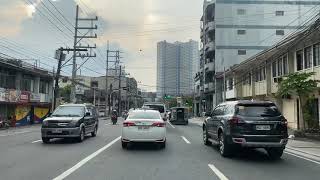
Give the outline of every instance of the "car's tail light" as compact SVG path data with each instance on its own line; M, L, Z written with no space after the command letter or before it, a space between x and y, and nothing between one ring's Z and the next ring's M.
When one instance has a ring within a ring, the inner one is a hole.
M124 122L123 125L123 127L126 127L135 126L135 123L133 122Z
M285 120L284 116L281 122L281 124L287 126L288 122L286 118Z
M245 122L243 120L237 117L231 117L228 122L229 122L230 125L235 125L242 124Z
M158 127L165 127L165 123L161 122L155 122L151 125L153 126Z

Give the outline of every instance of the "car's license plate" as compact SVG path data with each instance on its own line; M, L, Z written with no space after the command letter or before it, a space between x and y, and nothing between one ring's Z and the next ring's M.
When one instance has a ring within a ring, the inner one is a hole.
M138 126L138 130L148 130L149 128L149 126Z
M52 133L62 133L62 130L58 129L54 129L53 131L52 129Z
M270 125L256 125L256 130L271 130L271 129Z

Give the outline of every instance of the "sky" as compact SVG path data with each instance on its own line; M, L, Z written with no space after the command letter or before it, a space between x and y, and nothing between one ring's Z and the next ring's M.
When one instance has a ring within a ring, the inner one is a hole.
M139 82L139 87L146 90L155 91L156 87L156 74L157 42L164 40L172 42L179 41L187 41L191 39L198 41L200 34L200 20L202 13L202 6L203 0L0 0L0 52L12 57L23 59L32 63L37 62L31 59L40 59L40 67L52 70L58 61L53 58L55 50L61 47L73 47L74 22L76 5L80 5L80 17L95 17L96 14L99 19L97 23L98 27L96 31L98 38L82 41L83 45L87 43L91 45L97 44L96 57L88 60L78 73L82 75L95 76L100 76L105 75L106 54L107 42L109 41L111 50L121 50L122 61L126 71ZM71 66L67 66L63 68L63 75L71 75ZM80 64L86 59L78 58L77 64ZM82 27L91 25L81 22ZM67 58L72 56L70 52Z

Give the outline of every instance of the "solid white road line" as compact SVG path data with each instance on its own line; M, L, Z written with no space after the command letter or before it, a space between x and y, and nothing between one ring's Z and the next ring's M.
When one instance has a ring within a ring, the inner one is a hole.
M43 141L40 139L41 140L36 140L30 143L35 143Z
M72 167L55 178L52 180L62 180L64 179L78 169L92 159L110 147L119 140L120 140L121 136L119 136L108 144L98 150L85 158Z
M229 180L225 175L212 164L208 164L209 168L214 172L216 176L219 176L217 177L221 180Z
M284 153L297 157L303 159L317 164L320 165L320 162L314 160L304 157L303 157L299 155L298 155L285 151Z
M172 125L170 121L167 121L169 125L173 128L174 128L176 127Z
M189 140L188 140L183 136L180 137L188 144L191 144Z

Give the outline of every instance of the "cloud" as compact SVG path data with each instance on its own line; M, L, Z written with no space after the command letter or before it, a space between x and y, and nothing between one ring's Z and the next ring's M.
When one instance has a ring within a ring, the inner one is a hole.
M21 29L21 25L23 21L31 17L32 9L30 6L26 6L26 4L21 1L11 1L5 0L6 5L4 6L5 5L0 6L0 34L3 36L13 36L17 35L20 31Z

